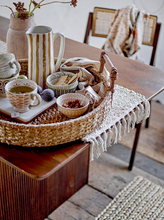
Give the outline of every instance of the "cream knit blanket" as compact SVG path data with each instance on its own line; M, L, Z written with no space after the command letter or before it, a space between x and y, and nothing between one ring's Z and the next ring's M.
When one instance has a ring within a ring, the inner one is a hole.
M134 5L130 5L125 8L120 9L115 12L115 17L110 29L106 40L104 46L105 51L110 52L111 52L124 56L134 59L136 59L138 50L141 48L143 35L144 26L145 12L141 11L138 10Z

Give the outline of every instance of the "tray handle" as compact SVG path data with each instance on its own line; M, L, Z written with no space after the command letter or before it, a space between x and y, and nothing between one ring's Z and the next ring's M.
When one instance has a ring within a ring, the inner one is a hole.
M110 68L110 85L108 89L109 89L110 92L111 90L111 102L112 104L114 89L114 84L116 79L118 79L118 72L116 66L115 68L108 56L106 52L104 50L102 53L101 51L100 60L100 66L99 73L103 73L105 63L107 62L109 64Z

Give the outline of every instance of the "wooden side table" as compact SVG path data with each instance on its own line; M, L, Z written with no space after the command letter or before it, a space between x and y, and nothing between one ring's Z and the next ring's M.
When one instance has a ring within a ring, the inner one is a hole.
M89 145L78 141L71 144L66 144L59 146L42 149L37 150L11 146L4 144L0 144L0 219L9 220L33 220L31 219L39 220L43 219L82 187L88 182L89 156Z

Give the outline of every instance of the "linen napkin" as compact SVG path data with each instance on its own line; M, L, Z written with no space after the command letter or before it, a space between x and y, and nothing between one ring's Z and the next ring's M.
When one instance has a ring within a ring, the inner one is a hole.
M98 104L101 99L105 96L106 90L104 85L103 82L96 82L95 76L86 68L91 67L93 67L97 72L98 74L100 67L100 61L91 60L87 58L81 57L75 57L69 59L61 65L60 70L61 71L73 72L76 73L81 71L82 75L78 80L78 88L80 89L75 91L77 92L87 96L88 95L91 100L92 98L92 101ZM109 80L111 78L110 77L109 73L105 67L104 66L104 70L102 74L105 78Z

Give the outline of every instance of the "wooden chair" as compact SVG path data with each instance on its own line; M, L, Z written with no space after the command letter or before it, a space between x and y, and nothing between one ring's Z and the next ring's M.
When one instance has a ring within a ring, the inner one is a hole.
M91 31L91 36L100 37L106 38L108 34L110 27L110 26L114 19L114 15L116 10L114 9L103 8L95 7L94 12L90 12L89 15L86 30L84 39L84 43L88 44L89 40L90 33ZM162 24L157 22L157 16L151 15L150 15L146 21L144 25L144 29L143 38L142 44L145 45L152 46L152 51L149 65L155 66L154 65L154 63L156 51L161 25ZM133 165L137 146L142 122L136 125L136 133L134 141L130 160L129 165L129 170L132 170ZM150 118L146 119L145 127L148 128L149 124L149 119Z

